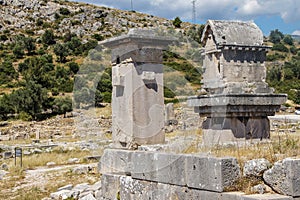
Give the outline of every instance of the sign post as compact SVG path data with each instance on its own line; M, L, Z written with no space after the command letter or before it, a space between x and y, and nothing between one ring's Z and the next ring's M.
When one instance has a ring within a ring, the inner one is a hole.
M22 148L16 147L15 150L15 166L16 164L17 157L20 157L20 165L22 168Z

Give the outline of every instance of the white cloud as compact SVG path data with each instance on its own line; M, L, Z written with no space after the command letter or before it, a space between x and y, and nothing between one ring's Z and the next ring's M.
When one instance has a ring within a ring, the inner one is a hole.
M261 16L279 16L283 19L285 23L297 23L300 19L300 0L196 0L196 10L197 20L204 22L208 19L231 19L250 20L254 20ZM170 19L173 19L178 16L185 21L192 20L192 5L191 0L132 0L133 4L134 10L145 13ZM71 0L74 1L79 1L112 7L127 10L131 10L131 0ZM295 29L299 29L300 27L295 27Z
M298 0L287 0L283 1L279 0L243 0L243 5L239 6L237 10L237 15L243 17L247 16L249 17L253 17L261 15L278 15L286 22L294 22L300 20L300 1Z
M300 30L297 30L293 32L292 35L299 35L300 37Z

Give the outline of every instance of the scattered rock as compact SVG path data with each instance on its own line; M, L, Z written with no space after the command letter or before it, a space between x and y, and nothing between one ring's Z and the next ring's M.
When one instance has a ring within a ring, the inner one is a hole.
M51 199L57 200L61 200L61 199L63 200L74 197L75 193L74 191L68 190L60 190L62 191L58 191L50 194Z
M263 158L261 159L255 159L247 161L244 166L243 171L243 175L246 176L250 176L261 177L266 170L271 166L271 163L267 160Z
M4 179L3 178L8 172L4 170L0 170L0 180Z
M300 159L285 158L284 160L276 162L273 167L263 173L263 178L266 184L270 186L273 190L280 194L296 197L300 196Z
M266 186L263 184L258 184L260 185L253 186L251 189L251 190L253 193L264 194L266 191Z
M77 167L76 167L71 171L75 174L86 174L93 169L89 166L79 166Z
M39 154L43 152L41 149L37 149L37 148L33 150L32 153L35 154Z
M68 184L68 185L58 188L57 192L58 191L67 190L72 190L73 186L72 184Z
M7 171L9 170L7 169L9 169L7 164L5 163L3 163L0 167L0 169Z
M72 164L79 163L79 159L77 158L71 158L68 160L68 164Z
M57 164L54 162L50 162L46 163L46 166L50 167L51 166L55 166Z
M77 191L77 192L81 193L87 190L90 186L88 183L81 183L83 184L79 184L75 186L74 185L73 191Z
M80 200L96 200L96 198L91 194L89 194L79 199Z

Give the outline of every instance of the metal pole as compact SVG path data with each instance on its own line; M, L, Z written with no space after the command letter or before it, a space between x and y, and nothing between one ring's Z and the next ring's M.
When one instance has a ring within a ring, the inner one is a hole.
M131 0L131 11L133 11L133 0Z
M196 22L196 4L195 6L196 0L192 0L192 4L193 8L192 9L192 18L194 25Z
M15 159L14 157L15 163L15 167L16 165L16 159L17 155L16 148L15 146Z

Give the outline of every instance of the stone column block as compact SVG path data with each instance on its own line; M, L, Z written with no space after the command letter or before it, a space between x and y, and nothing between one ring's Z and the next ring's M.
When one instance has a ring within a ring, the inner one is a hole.
M219 192L223 192L226 187L232 185L239 178L240 174L240 168L235 158L220 158L204 157L189 155L187 158L186 166L187 186L193 188L201 189L211 191Z
M101 174L113 174L126 175L130 175L132 170L131 169L131 159L133 151L117 149L105 149L105 150L98 165L98 169Z
M300 159L297 159L287 158L282 161L280 161L276 162L272 168L266 171L263 175L264 180L272 189L281 194L287 195L295 197L300 197Z
M182 186L186 185L185 168L185 162L186 156L178 154L150 152L135 152L132 157L133 168L132 177L138 179L142 179L162 183L177 185L182 185Z
M101 191L101 196L103 200L115 200L119 199L120 191L120 180L121 176L120 175L104 174L101 177L102 188Z
M185 164L187 156L182 154L181 154L160 153L154 155L155 164L157 173L157 180L159 183L163 183L175 185L185 186L186 184Z
M132 156L132 172L131 174L133 178L137 179L154 181L157 182L158 178L157 179L156 167L156 163L157 157L154 157L155 153L153 152L137 151L136 150Z
M155 192L157 189L157 183L153 182L139 180L133 179L129 176L125 176L120 178L120 199L129 200L133 200L142 199L140 200L147 199L157 199L155 193Z

